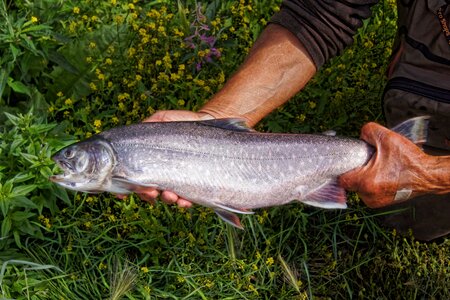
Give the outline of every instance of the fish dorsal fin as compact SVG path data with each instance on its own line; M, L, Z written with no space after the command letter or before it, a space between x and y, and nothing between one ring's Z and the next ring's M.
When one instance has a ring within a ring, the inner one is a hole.
M335 136L337 135L336 131L332 130L327 130L323 132L322 131L322 135L329 136Z
M300 201L306 204L322 208L335 209L343 209L347 208L346 199L346 193L344 188L340 187L336 180L332 180L334 181L327 182L315 190L302 197Z
M395 126L390 129L404 136L416 144L422 144L426 142L428 133L428 125L430 117L428 116L421 116L409 119Z
M197 122L203 125L215 127L224 129L229 130L243 132L252 132L255 130L247 126L244 119L236 118L224 118L222 119L214 119L201 121Z
M130 192L134 192L139 193L149 188L157 188L157 186L156 185L140 183L123 177L117 176L113 176L111 180L111 184L114 188L119 189L126 190Z
M234 214L235 213L222 209L218 208L214 208L215 213L225 222L235 227L243 230L244 228L241 223L239 217Z
M218 207L224 210L231 212L242 214L254 214L254 212L246 209L240 209L228 206L227 206L220 204L214 204Z

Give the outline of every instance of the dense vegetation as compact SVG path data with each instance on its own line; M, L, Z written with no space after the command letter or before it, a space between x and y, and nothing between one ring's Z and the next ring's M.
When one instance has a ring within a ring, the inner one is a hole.
M0 4L0 210L1 231L0 244L0 290L2 299L148 299L152 298L215 299L236 299L377 298L397 299L423 298L450 299L450 240L442 239L433 243L422 243L379 226L376 212L367 209L354 194L346 211L329 211L296 204L260 210L253 216L243 217L244 231L238 231L220 221L211 210L197 206L188 210L158 203L152 206L133 196L121 201L112 195L71 194L49 182L48 176L58 171L49 156L63 146L114 126L138 122L160 109L197 109L218 90L244 59L254 41L278 7L280 1L263 0L219 1L143 1L97 0L65 1L61 0L15 1L3 0ZM361 125L372 120L382 121L380 100L385 80L384 75L395 31L395 2L385 0L373 8L373 15L356 35L354 45L323 67L304 91L257 125L258 130L276 132L316 132L333 129L344 135L357 136Z

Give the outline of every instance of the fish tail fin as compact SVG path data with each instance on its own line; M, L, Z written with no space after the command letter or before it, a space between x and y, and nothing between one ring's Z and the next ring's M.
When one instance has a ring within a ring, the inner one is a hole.
M340 186L337 181L333 180L324 184L315 190L302 197L299 201L309 205L322 208L333 209L343 209L347 208L346 199L346 193L345 189Z
M395 126L390 129L404 136L410 140L414 143L419 145L423 144L427 141L428 131L428 127L430 116L421 116L417 117L411 118Z

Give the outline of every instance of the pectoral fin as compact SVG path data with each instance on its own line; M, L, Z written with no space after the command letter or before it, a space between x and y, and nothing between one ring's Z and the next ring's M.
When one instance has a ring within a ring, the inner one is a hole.
M254 212L246 209L240 209L229 206L222 205L220 204L216 204L216 206L224 210L231 212L242 214L254 214Z
M111 178L111 189L119 191L119 190L131 192L140 193L150 188L157 188L157 185L147 184L142 183L131 180L123 177L115 176Z
M233 226L243 230L244 228L241 223L239 217L237 216L232 212L222 209L218 208L214 208L215 213L224 221L229 224Z

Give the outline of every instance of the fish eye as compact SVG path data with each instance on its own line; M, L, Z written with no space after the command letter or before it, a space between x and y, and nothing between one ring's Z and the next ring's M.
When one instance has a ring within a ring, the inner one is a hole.
M67 159L73 158L75 154L75 151L74 151L70 149L66 149L64 152L64 157Z

